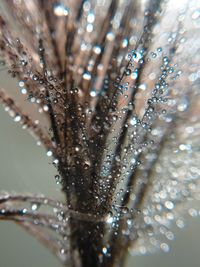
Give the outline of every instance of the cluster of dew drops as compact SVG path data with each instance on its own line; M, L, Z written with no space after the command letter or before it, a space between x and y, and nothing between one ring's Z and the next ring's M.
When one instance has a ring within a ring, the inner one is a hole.
M148 115L151 119L151 114L154 110L153 106L159 102L166 103L166 99L162 98L161 96L163 92L163 87L168 87L164 79L169 75L174 74L173 79L176 80L181 75L181 71L179 69L175 74L176 63L173 67L169 66L168 58L167 56L163 56L163 65L160 67L164 69L161 76L161 82L156 84L153 92L153 96L148 100L149 107L146 116L146 120L141 122L138 116L134 114L130 120L128 127L132 127L135 129L140 126L144 129L145 127L149 132L149 125ZM130 213L135 213L135 211L123 206L118 215L113 216L111 210L106 218L106 222L112 229L116 227L121 216ZM143 52L142 48L140 51L130 51L127 55L127 60L131 58L133 62L140 64L144 64L144 57ZM138 78L138 68L136 68L130 64L125 70L125 75L130 77L133 81ZM68 10L61 5L56 5L54 9L55 13L59 16L68 14ZM163 49L160 46L156 51L150 52L149 61L163 55ZM129 89L129 83L117 84L120 94L124 95ZM21 93L26 96L28 93L25 82L22 79L19 83L19 89ZM189 102L185 99L178 107L178 111L185 111L188 107ZM195 22L200 19L200 13L198 9L192 13L192 18ZM36 212L40 207L40 203L35 202L31 204L31 211ZM55 181L57 185L62 185L62 178L59 174L55 174ZM26 98L32 103L40 103L40 100L30 95ZM193 217L198 216L198 210L191 208L188 213ZM161 242L159 245L163 251L169 251L169 246L165 243ZM63 220L62 212L55 208L54 211L58 216L58 220ZM102 254L109 255L109 249L107 246L103 246L102 250ZM148 85L144 83L139 85L140 90L144 91L148 89ZM40 78L36 74L32 74L32 80L41 83ZM90 80L92 75L88 72L83 74L83 79ZM184 221L180 218L177 222L177 226L181 228L184 227ZM20 122L20 116L17 114L12 114L15 122ZM44 104L43 109L39 108L39 112L48 112L48 106ZM90 96L95 98L97 94L95 90L91 88ZM127 219L127 223L128 227L132 228L133 224L131 219ZM59 160L55 157L52 162L56 167L59 163ZM53 152L50 150L45 153L49 157L53 157ZM141 164L141 162L137 161L133 156L132 164ZM60 251L62 255L66 254L66 248L62 247ZM173 233L168 231L168 239L173 239ZM153 72L149 76L150 81L156 78ZM101 52L101 47L95 47L96 52L97 54ZM173 203L168 203L166 204L171 211ZM117 196L118 197L122 194L124 189L120 189ZM166 109L162 109L161 112L162 116L166 114ZM26 214L29 209L23 208L22 213ZM140 253L145 253L146 251L145 247L142 247ZM128 44L127 40L123 40L123 47ZM118 116L114 115L113 120L118 121ZM1 61L0 63L2 67L5 63ZM22 60L21 65L27 64ZM166 116L166 121L168 121L170 117ZM104 166L104 172L108 167ZM180 42L185 42L182 38ZM151 144L154 144L153 140L151 140ZM172 42L169 37L169 42ZM37 145L40 145L39 140ZM59 92L57 95L59 99ZM130 231L126 230L129 234ZM79 147L76 148L78 151ZM105 81L105 83L109 81ZM66 239L65 235L64 239Z

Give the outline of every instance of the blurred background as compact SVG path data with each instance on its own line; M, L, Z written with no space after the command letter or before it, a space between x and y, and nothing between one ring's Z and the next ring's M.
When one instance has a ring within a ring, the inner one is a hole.
M37 146L36 141L25 131L21 129L21 126L12 120L2 107L0 107L0 191L4 190L8 191L42 193L57 198L61 198L60 187L56 185L54 178L56 171L51 163L51 159L46 156L45 150L41 147ZM41 245L32 237L25 232L18 226L11 222L0 222L0 267L61 267L58 261ZM175 234L175 240L171 242L171 249L169 253L159 252L153 255L148 255L129 257L126 267L157 267L200 267L200 218L190 218L188 215L186 227L182 230L176 228L172 229ZM5 87L9 86L12 92L15 87L14 81L12 86L5 73L1 73L0 78Z

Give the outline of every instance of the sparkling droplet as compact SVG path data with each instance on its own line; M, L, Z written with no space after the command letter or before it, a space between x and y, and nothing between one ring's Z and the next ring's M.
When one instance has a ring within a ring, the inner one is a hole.
M67 16L69 14L69 10L62 4L58 3L59 4L55 4L53 8L54 12L55 15L60 17L63 16Z
M96 97L97 95L97 93L95 89L94 89L90 91L90 96L92 97Z
M35 82L36 81L39 79L38 75L33 75L32 78Z
M20 87L24 87L25 84L24 81L19 81L19 85Z
M93 49L94 53L98 55L101 53L101 47L97 45L98 46L94 46Z
M59 162L59 160L58 159L54 159L53 163L56 164L60 163Z
M32 212L33 211L39 210L38 209L40 205L37 203L32 203L31 208Z
M165 203L165 207L170 210L171 210L175 207L174 206L173 202L169 201L166 201Z
M91 74L89 72L85 72L84 74L83 72L83 79L88 80L88 81L91 80Z
M165 252L169 252L170 248L168 244L164 243L160 243L162 244L160 245L161 249Z
M108 224L112 224L114 220L114 217L110 214L109 214L106 219L106 221Z
M189 101L187 97L184 97L181 102L181 104L180 102L177 108L179 112L180 111L183 112L187 110L189 106Z
M137 118L136 117L132 117L130 121L130 124L134 126L135 125L137 124Z
M14 119L15 122L19 122L21 120L21 116L20 115L16 115Z
M27 95L27 89L26 88L22 88L21 91L21 93L25 95L26 93Z
M128 77L131 73L131 69L126 69L125 72L125 73Z
M48 150L50 151L46 151L48 152L46 153L48 157L51 157L53 155L52 151Z
M128 39L126 37L124 40L123 38L122 44L122 48L126 48L128 45Z
M44 105L43 108L43 110L47 112L49 109L47 105Z
M103 254L106 254L107 252L108 251L106 247L103 247L102 250Z
M192 14L192 19L196 20L197 19L200 17L200 10L195 10Z
M61 183L62 181L61 177L59 175L55 175L56 185L57 183L57 185Z
M93 23L95 19L95 17L94 13L90 12L87 17L87 22L89 23Z

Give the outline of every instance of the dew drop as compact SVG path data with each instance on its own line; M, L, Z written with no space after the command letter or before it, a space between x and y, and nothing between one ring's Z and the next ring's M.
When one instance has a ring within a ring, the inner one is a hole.
M20 62L22 66L26 66L28 64L27 61L23 60L20 61Z
M38 75L35 75L35 73L32 77L33 80L36 81L39 79Z
M134 51L133 52L132 54L133 56L132 55L133 61L138 62L139 62L139 59L140 61L143 57L142 53Z
M61 177L59 175L55 175L55 180L57 185L61 183L62 181Z
M102 250L103 254L106 254L107 252L108 251L106 247L103 247Z
M87 17L87 22L89 23L93 23L95 19L95 17L94 13L90 12Z
M56 164L60 163L59 162L59 160L58 159L54 159L53 163Z
M125 73L128 77L131 73L131 69L126 69L125 72Z
M21 91L21 92L23 95L27 94L27 89L26 88L22 88Z
M22 214L26 214L28 210L25 208L22 210Z
M24 81L20 80L22 81L19 81L19 87L24 87L25 84Z
M183 112L187 110L189 106L189 101L187 97L184 97L180 103L179 102L178 108L177 106L178 111Z
M54 5L53 10L55 15L60 17L63 16L67 16L69 13L69 11L63 4L57 3L55 4Z
M32 203L31 206L31 210L34 211L38 210L40 206L39 203Z
M123 38L122 44L122 48L126 48L128 45L128 39L126 37L124 40Z
M200 10L195 10L192 14L192 19L195 20L199 18L200 16Z
M21 116L20 115L16 115L14 119L15 122L19 122L21 120Z
M136 117L132 117L130 121L130 124L134 126L135 125L137 124L137 118Z
M112 32L108 32L106 36L106 37L109 41L113 41L115 37L114 33Z
M49 157L51 157L53 155L52 151L48 150L50 151L47 151L46 155Z
M47 112L49 109L47 105L44 105L43 108L43 110Z
M101 53L101 47L97 45L98 46L94 46L93 49L94 53L98 55Z
M123 207L122 210L123 215L124 214L128 214L129 213L129 209L127 207Z
M138 76L138 71L136 70L131 74L131 78L134 80L136 80Z
M92 89L90 92L90 96L92 97L96 97L97 95L97 93L95 89Z
M173 202L169 201L166 201L165 203L165 207L170 210L171 210L175 207L174 206Z
M107 216L106 221L108 224L112 224L114 222L114 218L111 213Z
M147 85L148 84L144 83L139 85L139 89L142 89L140 90L145 91L147 89Z
M186 227L185 226L185 224L183 220L182 219L178 219L176 222L177 227L182 228Z
M88 72L84 72L83 75L83 79L88 80L88 81L91 80L91 74Z
M90 33L92 32L94 27L93 24L87 24L86 31Z
M168 244L164 243L160 243L162 244L160 245L161 249L165 252L169 252L170 248Z

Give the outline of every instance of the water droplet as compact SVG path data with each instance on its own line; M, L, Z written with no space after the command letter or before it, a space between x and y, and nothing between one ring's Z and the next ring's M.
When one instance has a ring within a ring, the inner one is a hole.
M138 76L138 71L136 70L131 74L131 78L134 80L136 80Z
M22 66L26 66L28 64L27 61L23 60L20 61L20 62Z
M38 209L40 206L40 204L38 203L32 203L31 206L31 210L34 211L38 210Z
M162 244L160 245L161 249L165 252L169 252L170 248L168 244L164 243L160 243Z
M132 57L133 61L138 62L139 62L139 59L140 61L143 57L143 54L139 52L133 51L132 53Z
M106 36L109 41L113 41L115 37L114 33L112 32L108 32Z
M25 208L23 209L22 210L22 214L26 214L28 210Z
M134 126L135 125L137 124L137 118L136 117L132 117L130 121L130 124Z
M49 109L47 105L44 105L43 108L43 110L47 112Z
M192 208L190 208L188 212L191 217L197 217L198 215L198 211L196 209Z
M61 16L67 16L69 13L69 11L63 4L57 3L55 4L54 5L53 10L55 15L60 17Z
M197 19L200 17L200 10L195 10L192 14L192 19L196 20Z
M123 207L122 209L122 213L125 214L129 213L129 209L127 207Z
M19 81L19 85L20 87L24 87L25 84L24 81Z
M108 251L106 247L103 247L102 250L103 254L106 254L107 252Z
M144 92L147 88L147 84L145 83L139 85L139 89L143 90Z
M94 13L90 12L87 17L87 22L89 23L93 23L95 19L95 17Z
M21 93L25 95L26 93L27 95L27 89L26 88L22 88L21 91Z
M96 97L97 95L97 93L95 89L92 89L90 92L90 96L92 97Z
M173 202L169 201L166 201L165 203L165 207L170 210L171 210L175 207L174 206Z
M14 119L15 122L19 122L21 120L21 116L20 115L16 115Z
M80 145L76 145L75 147L75 151L78 152L81 150L82 146Z
M38 75L35 75L35 73L32 77L33 80L36 81L39 79Z
M64 255L66 252L67 251L63 248L60 249L60 254Z
M93 50L95 54L99 55L101 52L101 47L97 45L93 47Z
M86 29L87 32L91 33L92 32L94 27L93 24L87 24Z
M186 227L185 226L185 224L183 220L182 219L178 219L176 222L177 227L182 228Z
M180 103L179 103L177 108L179 112L180 111L183 112L187 110L189 106L189 101L188 97L184 97Z
M55 175L55 180L57 185L61 183L62 181L61 177L59 176L61 175Z
M125 72L125 73L128 77L131 73L131 69L126 69Z
M108 215L106 219L106 221L108 224L112 224L114 222L114 218L111 213L109 214Z
M88 80L88 81L91 80L91 74L88 72L84 72L83 75L83 79Z
M60 163L59 162L59 160L58 159L54 159L53 163L56 164Z
M47 151L46 155L49 157L51 157L53 155L52 151L48 150L50 151Z
M124 40L123 38L122 44L122 48L126 48L128 45L128 39L126 37Z

